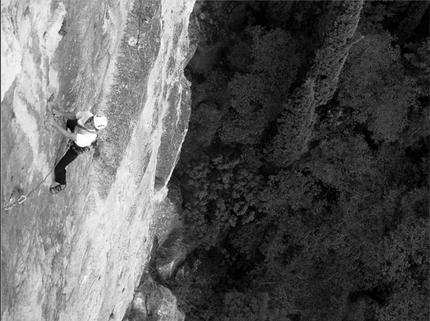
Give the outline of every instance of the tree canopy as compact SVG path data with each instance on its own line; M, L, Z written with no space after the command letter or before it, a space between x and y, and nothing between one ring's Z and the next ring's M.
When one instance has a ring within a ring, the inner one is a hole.
M221 2L204 2L196 14L200 24L210 25L214 34L206 35L206 45L220 49L217 60L203 72L190 66L187 71L192 82L193 102L190 127L174 177L181 187L183 200L181 212L185 238L193 250L188 256L189 273L182 277L169 280L168 285L176 294L189 320L429 320L429 272L429 102L428 83L429 61L428 4L402 1L284 2Z

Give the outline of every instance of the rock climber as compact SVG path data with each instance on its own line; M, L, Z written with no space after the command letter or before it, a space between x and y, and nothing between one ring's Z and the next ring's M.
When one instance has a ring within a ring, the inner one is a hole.
M54 171L55 175L54 181L51 185L50 190L51 194L56 194L63 190L66 186L66 168L71 162L75 160L78 155L87 152L90 148L91 144L96 141L98 132L100 130L107 126L107 117L100 115L94 115L90 112L86 111L75 113L69 112L65 112L54 109L52 115L64 117L68 119L66 125L68 129L65 129L52 118L50 124L60 132L63 136L72 141L71 146L56 166Z

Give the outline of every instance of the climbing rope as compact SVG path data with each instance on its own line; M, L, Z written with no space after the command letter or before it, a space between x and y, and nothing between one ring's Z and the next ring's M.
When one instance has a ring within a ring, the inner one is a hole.
M19 197L16 201L8 205L5 205L2 209L6 211L7 211L11 210L14 206L19 205L25 202L32 193L37 190L40 186L54 170L56 168L54 167L45 177L39 184L26 195L23 195ZM53 92L49 98L48 98L47 102L48 106L53 101L55 97L55 95ZM66 145L66 151L70 146L70 140ZM52 112L52 108L48 109Z
M3 207L4 210L7 211L11 210L14 206L18 204L19 205L25 202L32 193L37 190L40 186L54 170L55 169L52 169L39 184L26 195L24 195L20 196L20 198L14 202L8 205Z

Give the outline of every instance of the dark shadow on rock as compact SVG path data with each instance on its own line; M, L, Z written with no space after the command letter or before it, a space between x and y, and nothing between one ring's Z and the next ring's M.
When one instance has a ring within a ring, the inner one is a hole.
M154 190L157 191L161 190L165 185L165 179L161 177L156 176L155 179L154 186Z

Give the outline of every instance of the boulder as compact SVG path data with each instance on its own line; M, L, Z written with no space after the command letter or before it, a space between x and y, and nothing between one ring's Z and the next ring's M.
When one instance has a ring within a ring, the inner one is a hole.
M124 321L182 321L186 319L184 313L179 310L177 304L177 299L168 288L158 284L147 274L142 277L142 281L134 295L133 300L123 320Z

